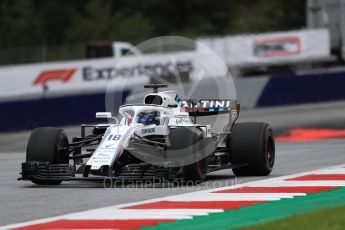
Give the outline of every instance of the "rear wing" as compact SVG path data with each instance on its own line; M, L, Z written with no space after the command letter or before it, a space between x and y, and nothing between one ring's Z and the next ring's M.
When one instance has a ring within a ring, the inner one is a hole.
M229 119L231 123L237 120L238 117L240 112L240 105L239 103L238 105L236 100L222 99L205 99L199 100L191 99L193 100L188 100L182 101L182 107L185 108L186 112L188 112L190 116L207 116L223 114L229 114Z

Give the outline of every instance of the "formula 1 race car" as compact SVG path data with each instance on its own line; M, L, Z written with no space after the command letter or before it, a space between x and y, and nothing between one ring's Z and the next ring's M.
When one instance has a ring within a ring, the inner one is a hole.
M231 168L236 176L264 176L269 175L274 165L275 153L275 145L272 130L269 124L252 122L236 123L239 113L240 107L235 100L183 100L173 91L158 92L158 88L168 86L160 84L148 84L144 88L153 88L153 92L146 95L142 104L128 104L120 106L118 119L108 112L97 112L95 117L109 120L103 124L91 125L81 125L81 136L72 138L71 144L62 129L49 127L36 128L32 132L28 142L26 154L26 162L22 163L22 171L20 180L29 180L36 184L43 185L52 185L59 184L63 181L78 180L103 180L107 178L118 180L143 180L159 178L170 180L178 178L195 183L203 182L207 173L222 169ZM197 124L196 120L200 116L220 115L225 117L223 130L219 132L211 132L211 125L205 124Z

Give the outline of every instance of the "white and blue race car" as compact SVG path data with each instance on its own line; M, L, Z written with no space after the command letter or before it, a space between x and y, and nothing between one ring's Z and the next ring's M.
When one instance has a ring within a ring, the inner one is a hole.
M240 107L235 100L190 100L184 101L173 91L166 91L158 92L158 88L168 86L159 84L145 85L145 88L153 88L153 93L149 93L144 97L143 104L127 104L119 107L119 117L114 117L108 112L97 112L95 117L109 119L106 123L94 125L81 125L81 137L73 137L70 143L63 129L48 127L44 127L33 130L28 142L26 156L26 162L22 163L21 180L28 180L40 185L50 185L59 184L63 181L74 180L103 180L107 178L118 180L144 180L162 178L169 180L179 179L196 183L204 181L207 173L222 169L231 168L236 176L262 176L269 175L274 165L275 153L275 146L273 134L269 124L253 122L235 123L238 117ZM228 113L222 132L212 132L210 124L196 124L198 116L209 116Z

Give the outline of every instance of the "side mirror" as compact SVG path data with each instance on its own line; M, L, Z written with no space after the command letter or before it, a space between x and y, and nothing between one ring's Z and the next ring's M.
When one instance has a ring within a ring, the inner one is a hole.
M97 112L96 114L96 118L112 118L112 116L111 112Z
M96 118L101 118L114 120L113 121L114 124L119 124L118 120L117 119L117 118L112 116L111 112L97 112L96 114Z

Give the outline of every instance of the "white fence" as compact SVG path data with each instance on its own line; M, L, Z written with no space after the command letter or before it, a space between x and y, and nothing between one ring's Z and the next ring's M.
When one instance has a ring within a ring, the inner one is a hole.
M330 57L330 37L327 29L317 29L313 30L305 30L285 32L252 35L234 36L208 38L198 39L197 51L203 53L207 53L207 49L205 50L203 45L208 47L222 58L223 58L228 65L232 66L261 65L265 65L286 63L318 60Z

